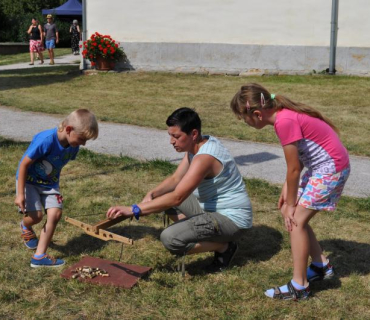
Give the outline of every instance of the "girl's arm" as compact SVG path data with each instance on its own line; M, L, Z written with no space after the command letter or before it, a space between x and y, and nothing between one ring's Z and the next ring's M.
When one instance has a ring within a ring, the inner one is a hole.
M300 160L299 161L297 142L291 144L285 145L283 148L286 161L287 165L287 171L286 180L285 184L283 188L284 189L279 204L281 204L281 210L287 230L290 231L292 230L292 224L297 225L294 216L295 211L297 202L297 196L299 184L300 175L302 170L302 166Z
M29 167L34 161L27 156L25 156L20 165L19 169L18 178L17 191L17 195L14 203L20 208L23 213L25 213L25 185L27 176L27 172Z
M33 25L31 25L28 30L27 33L30 34L32 29Z
M285 179L285 181L282 188L278 203L278 209L281 209L285 202L286 202L287 196L287 182ZM300 160L301 171L303 170L304 166L302 162Z

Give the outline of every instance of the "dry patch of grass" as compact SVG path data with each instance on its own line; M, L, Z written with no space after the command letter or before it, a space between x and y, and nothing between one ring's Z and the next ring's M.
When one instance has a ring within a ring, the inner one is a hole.
M163 247L158 238L163 228L161 215L154 215L133 223L124 222L111 228L116 233L132 237L135 241L134 246L123 246L122 262L154 267L151 275L131 290L94 286L76 281L66 281L60 277L60 269L32 269L29 265L31 254L25 247L20 238L19 225L20 217L13 203L15 195L14 178L17 164L28 144L0 139L0 238L0 318L5 319L164 319L257 319L275 318L280 319L327 318L332 319L369 318L368 299L370 292L370 267L368 261L370 254L370 245L368 241L370 226L367 216L370 209L370 199L342 198L338 212L334 214L321 213L313 220L313 227L331 261L336 267L337 279L323 283L316 283L312 286L315 296L307 302L298 303L271 301L263 295L265 289L287 282L291 277L292 268L288 235L284 230L276 206L280 188L258 180L247 180L247 186L254 208L254 228L246 231L240 242L240 250L235 259L235 267L221 274L205 274L202 270L205 265L211 262L211 254L192 255L186 258L187 270L184 280L174 271L177 261ZM174 170L174 165L161 161L139 162L132 159L100 155L82 150L77 160L67 166L62 174L61 188L65 199L64 214L91 223L103 219L108 206L115 204L131 204L140 200L148 189L148 183L156 184ZM63 221L58 225L49 253L66 261L68 266L80 260L82 256L86 255L112 260L120 259L121 244L113 242L104 242L86 235L75 227ZM40 225L34 229L39 233Z
M166 117L177 108L186 106L194 108L199 112L202 119L204 132L218 136L260 142L279 143L272 128L257 131L236 120L228 107L231 99L240 86L248 82L258 82L265 86L272 92L285 95L296 101L307 103L318 109L338 126L342 132L341 139L352 154L370 156L368 145L370 144L370 102L369 78L318 75L312 76L275 76L242 78L238 77L159 73L105 73L89 76L80 76L77 67L58 67L39 70L8 71L0 73L0 104L26 110L50 113L66 114L77 108L88 108L94 111L100 120L165 129Z

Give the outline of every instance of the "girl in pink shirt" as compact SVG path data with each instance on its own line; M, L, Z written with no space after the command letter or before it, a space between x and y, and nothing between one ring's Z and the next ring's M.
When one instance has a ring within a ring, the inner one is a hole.
M337 135L338 131L332 122L315 109L301 103L296 103L281 95L270 94L262 85L252 83L242 86L231 101L231 108L238 118L243 120L249 125L257 129L261 129L267 125L273 125L276 133L282 145L287 165L287 176L278 203L287 230L290 234L290 238L293 261L293 279L283 286L265 291L266 296L276 299L292 299L296 300L307 299L310 295L309 282L320 280L329 279L334 276L334 270L328 259L324 256L321 248L309 223L310 219L320 210L334 211L350 172L348 152L342 144ZM309 254L312 259L312 264L307 268ZM301 173L304 167L308 168L300 180Z

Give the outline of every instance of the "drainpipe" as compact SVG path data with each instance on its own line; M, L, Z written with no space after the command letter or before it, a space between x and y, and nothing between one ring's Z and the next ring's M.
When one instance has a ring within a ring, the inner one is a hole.
M336 71L335 69L336 59L337 33L338 35L338 16L339 4L339 0L332 0L332 5L331 26L331 32L330 47L330 51L329 68L328 73L331 75L335 75Z
M88 0L82 0L82 30L83 28L82 35L82 43L87 40L87 35L86 12L86 1ZM81 59L80 70L86 70L86 61L81 54Z

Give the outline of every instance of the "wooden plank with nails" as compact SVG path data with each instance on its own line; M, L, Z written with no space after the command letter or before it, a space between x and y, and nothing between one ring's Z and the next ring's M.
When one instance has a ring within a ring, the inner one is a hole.
M126 217L122 216L114 219L108 219L102 220L93 225L92 226L94 232L97 233L99 229L105 229L122 221L128 218Z
M111 222L115 222L109 224L107 220L103 220L94 225L87 224L72 218L66 216L65 221L82 229L87 234L105 241L113 240L132 245L133 244L133 240L129 238L115 234L113 233L100 228L100 226L111 226L123 220L125 220L121 217L111 220L108 221ZM97 232L96 232L94 227L98 226Z

